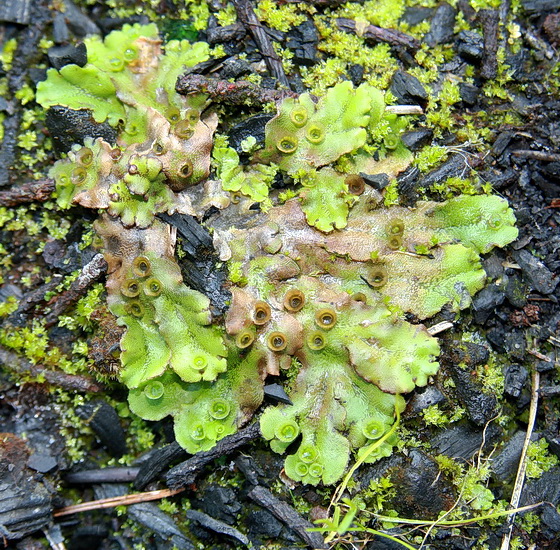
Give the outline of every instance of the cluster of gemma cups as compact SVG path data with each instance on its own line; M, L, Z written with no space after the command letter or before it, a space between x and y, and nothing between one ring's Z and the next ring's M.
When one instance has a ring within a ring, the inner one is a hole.
M307 336L306 343L311 350L318 351L326 346L325 332L333 328L337 322L337 313L332 307L325 307L316 311L314 318L316 329ZM302 310L306 302L304 293L296 288L286 292L283 301L283 306L286 311L292 314L296 314ZM252 311L252 322L257 328L264 327L269 323L272 317L272 310L269 304L263 301L256 301ZM288 338L284 332L276 330L268 333L265 337L265 342L268 349L274 352L281 352L285 350L288 344ZM257 338L255 332L249 329L245 329L236 335L235 341L238 348L242 349L249 348Z

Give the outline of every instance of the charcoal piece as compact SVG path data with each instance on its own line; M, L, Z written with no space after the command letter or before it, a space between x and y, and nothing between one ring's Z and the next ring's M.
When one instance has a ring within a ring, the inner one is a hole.
M539 395L543 396L544 397L552 397L560 395L560 385L554 385L552 386L541 386L539 389Z
M496 158L501 156L511 141L514 136L514 132L510 131L502 131L497 137L492 147L491 152Z
M502 326L498 326L490 328L486 334L488 342L492 345L493 349L501 353L505 352L504 340L505 336L505 331Z
M4 0L0 6L0 22L9 23L14 23L26 25L30 23L31 15L31 10L32 0Z
M68 274L84 268L93 262L91 268L106 270L106 267L101 259L96 257L99 253L91 247L80 251L77 241L64 249L64 255L61 257L59 256L60 250L55 250L56 253L50 256L48 251L46 257L44 256L45 260L49 259L50 265L63 273ZM49 247L50 252L54 250Z
M393 75L390 88L392 94L397 98L400 103L407 104L422 105L426 103L428 98L428 95L425 89L418 79L412 75L403 71L398 70Z
M546 538L553 539L556 534L560 533L560 513L552 506L545 502L541 515L541 520L549 531L553 532ZM545 536L548 535L545 531Z
M553 293L560 279L552 272L539 260L528 251L522 249L513 252L513 256L522 269L524 276L535 290L546 295Z
M68 27L63 13L59 12L55 12L53 19L53 41L57 44L67 43L70 39L70 31Z
M360 176L364 179L365 183L370 186L377 190L381 190L385 188L389 185L390 181L389 176L383 173L370 175L360 172Z
M213 518L205 513L194 510L186 510L185 513L187 519L197 522L204 527L221 535L225 535L230 537L249 547L250 547L250 541L245 535L238 530L224 523Z
M534 15L538 16L542 15L542 12L549 11L560 11L560 0L521 0L521 4L525 12L530 15Z
M282 523L275 518L271 513L265 510L253 510L248 513L247 518L247 524L250 537L251 536L257 536L265 538L277 539L279 536L283 528Z
M479 33L472 31L462 31L457 35L456 50L459 55L468 62L472 63L476 63L481 60L483 53L483 38Z
M555 161L549 162L542 167L542 172L547 176L556 181L560 181L560 162Z
M416 414L428 407L443 403L447 400L446 398L436 386L428 386L422 390L415 391L407 406L411 412Z
M474 85L469 83L461 82L459 85L459 92L462 100L466 105L471 106L475 105L478 99L480 92L480 88Z
M421 7L417 7L407 7L402 18L404 22L405 22L412 27L417 25L422 22L432 17L434 12L434 8Z
M184 457L186 453L177 442L173 442L154 451L149 458L142 463L134 482L134 487L138 490L142 490L150 483L158 479L162 472L166 470L171 463Z
M208 43L212 45L219 44L236 42L242 40L246 34L245 28L239 23L234 24L222 27L207 28L206 35Z
M465 370L456 364L451 364L448 368L455 383L456 387L456 393L461 403L466 409L469 417L472 422L479 426L483 426L496 416L498 409L498 403L496 398L493 394L483 393L482 387L472 378L470 370Z
M110 535L107 526L94 524L95 525L79 525L73 529L72 536L68 544L68 550L97 550L102 548L101 543Z
M237 467L243 474L250 485L259 485L259 477L264 475L262 471L258 465L254 461L251 457L241 454L235 459L235 463Z
M505 482L513 478L517 471L526 435L524 431L517 431L498 452L492 459L490 463L493 475L501 481ZM532 440L538 439L537 435L533 433Z
M478 429L473 429L464 424L461 424L447 429L437 435L430 441L431 447L440 453L453 458L463 459L467 461L480 451L481 446L484 444L484 448L489 448L501 435L501 430L494 424L490 424L484 433L484 439L482 430Z
M415 166L409 166L406 170L398 175L397 180L397 186L399 194L401 198L401 204L413 205L416 201L418 197L418 193L417 191L420 185L420 170Z
M497 307L502 304L505 299L505 291L502 285L492 284L480 291L474 298L472 304L474 314L473 316L476 323L480 324L484 324L494 312Z
M514 364L508 366L505 370L504 392L508 395L515 398L519 396L528 379L528 371L521 365Z
M59 264L63 260L67 250L65 241L61 240L53 240L47 242L44 247L43 252L43 258L48 266L56 267L56 264Z
M316 64L316 56L317 52L316 45L319 39L313 20L309 19L293 28L286 34L287 40L286 44L287 48L293 52L293 60L297 65L310 66Z
M251 67L247 61L234 57L230 57L223 62L223 66L220 73L221 78L226 79L237 79L246 74L250 74L252 70Z
M156 503L150 502L143 502L145 503L135 504L128 507L128 516L146 527L149 533L153 533L155 536L163 541L168 541L174 547L180 550L195 550L196 548L187 538L170 516L161 510Z
M444 481L437 464L434 460L421 451L414 449L410 451L408 459L401 465L391 469L391 480L398 480L399 494L392 504L402 517L429 517L436 516L443 510L449 509L454 503L454 490L449 482Z
M504 347L507 354L513 359L520 361L524 361L526 358L526 350L527 344L525 335L523 331L515 329L506 332L504 339Z
M272 118L271 114L262 113L251 117L232 127L229 133L229 145L236 150L237 154L242 154L241 142L251 136L256 139L256 145L259 147L263 147L265 142L265 125Z
M350 64L347 69L347 73L352 83L356 87L362 83L364 74L364 69L362 65L358 64Z
M53 509L49 490L40 482L35 480L34 472L25 466L30 453L24 442L13 434L2 433L0 442L0 536L5 540L16 540L43 528L52 521L52 513Z
M524 506L534 504L541 502L547 502L556 507L560 504L560 466L558 465L543 473L540 478L527 481L522 492L519 505Z
M64 476L64 482L68 484L83 484L106 483L121 483L134 481L138 475L139 469L138 467L107 467L109 468L104 468L78 471L69 473Z
M503 170L498 170L493 168L489 168L480 174L482 180L491 184L494 190L503 190L518 180L518 173L514 170L510 168Z
M532 183L538 187L546 198L553 199L560 196L560 185L547 175L543 175L540 170L535 170L532 174Z
M468 177L471 171L470 167L464 157L458 154L454 154L445 162L438 167L424 175L420 180L419 186L427 188L436 183L440 183L452 177Z
M100 34L100 28L84 13L73 3L69 0L64 0L64 6L65 8L64 13L66 22L69 28L76 37L83 38L90 34Z
M238 21L244 26L255 42L259 51L264 59L266 65L271 75L283 86L290 89L290 83L286 75L281 61L273 47L270 37L272 33L271 29L265 30L253 9L252 3L247 0L231 0L236 10ZM284 34L280 33L280 36L276 40L280 42Z
M242 508L238 496L231 488L225 487L221 487L217 485L208 485L194 502L197 507L202 509L207 514L213 518L231 525L235 523L236 517L240 513Z
M489 279L494 280L501 279L504 275L504 271L503 260L496 254L491 254L491 255L482 259L482 264L483 268Z
M555 362L552 358L548 361L538 361L535 366L536 370L540 373L550 372L551 371L556 370Z
M76 410L79 417L85 420L95 433L101 443L113 457L122 457L127 451L125 435L118 415L114 408L106 402L101 400L93 400L83 405Z
M315 549L324 549L328 548L320 534L315 532L308 532L314 525L302 518L298 512L288 504L274 496L269 490L261 486L257 486L248 493L248 497L267 510L271 513L279 520L292 530L307 544Z
M183 245L183 250L194 260L200 253L208 253L213 251L213 242L212 237L208 230L205 228L192 216L176 214L172 215L162 214L164 221L174 226L185 241Z
M84 43L80 43L76 45L53 46L48 51L48 58L52 67L59 70L65 65L74 64L84 68L87 62L87 50Z
M432 47L438 44L448 43L453 39L455 20L457 14L456 10L449 4L445 2L440 4L436 10L431 22L430 30L423 39L428 46Z
M271 384L264 385L264 394L266 398L274 403L283 403L287 404L292 405L292 402L281 385L276 383Z
M49 454L37 453L33 453L27 462L27 466L32 469L40 473L47 473L51 472L57 468L57 460Z
M68 152L75 143L83 144L85 138L88 137L95 139L100 137L110 143L115 143L118 132L107 123L96 123L90 112L86 110L73 110L63 106L53 106L47 110L45 122L50 134L57 153L63 153Z
M401 139L406 147L412 151L417 151L426 145L430 143L433 136L433 130L426 128L421 128L401 134Z
M212 239L209 233L194 217L177 213L172 215L162 213L158 216L166 222L176 227L179 234L182 238L181 247L186 253L185 257L181 259L180 266L185 283L192 288L204 294L210 299L214 314L219 315L224 313L229 306L231 295L225 284L227 280L227 269L219 260L218 256L214 251Z

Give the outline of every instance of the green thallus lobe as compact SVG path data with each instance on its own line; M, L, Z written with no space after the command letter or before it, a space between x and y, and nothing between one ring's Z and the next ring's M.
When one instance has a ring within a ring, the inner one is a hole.
M95 225L105 244L105 255L112 273L107 282L109 307L126 330L121 342L121 380L129 389L130 408L148 421L173 415L177 441L191 453L206 450L245 423L262 403L265 376L295 367L289 394L292 404L268 407L261 416L261 431L275 452L287 452L286 473L295 480L313 484L336 482L344 473L352 452L363 449L389 432L396 411L404 410L404 394L423 384L437 371L438 342L420 324L412 325L403 319L406 311L426 320L447 305L458 312L486 282L479 255L510 243L517 235L514 217L505 200L492 196L460 196L444 202L420 202L414 209L383 206L382 196L367 185L359 174L387 173L392 178L413 159L399 138L406 122L394 115L384 115L383 93L366 84L354 88L348 81L335 85L317 103L308 93L278 102L276 115L266 124L264 149L255 152L246 166L223 137L213 138L218 118L205 109L205 96L180 97L174 90L176 77L187 67L208 59L208 45L169 41L163 53L155 25L132 25L101 39L87 38L88 64L49 70L47 80L38 86L37 99L45 107L56 105L89 110L98 122L106 121L119 130L116 147L97 138L75 148L52 168L60 208L78 204L106 212ZM260 202L262 212L246 219L238 228L217 225L213 234L223 260L231 266L232 301L223 326L212 321L209 299L184 285L174 255L170 228L155 219L155 213L194 212L189 189L208 178L212 161L220 189L206 198L213 204L238 210L238 219L247 203ZM282 204L270 190L277 174L289 175L295 182L291 199ZM366 458L369 462L389 454L396 440L394 434Z

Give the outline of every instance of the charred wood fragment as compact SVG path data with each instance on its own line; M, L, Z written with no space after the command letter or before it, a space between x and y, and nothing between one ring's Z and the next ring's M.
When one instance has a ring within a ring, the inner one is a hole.
M105 401L98 399L87 403L76 410L79 417L85 420L95 433L101 443L112 456L119 457L125 454L127 450L125 435L118 415L114 408Z
M140 466L139 470L134 482L134 487L138 490L142 490L150 483L159 478L163 471L167 469L170 464L176 460L184 457L186 453L176 441L154 451L152 455Z
M178 489L189 485L194 482L197 476L206 465L218 458L230 454L242 446L260 437L260 428L258 423L254 423L234 434L226 437L219 441L215 447L209 451L201 452L173 468L169 471L166 477L166 482L169 488L174 489Z
M488 79L492 79L497 76L498 64L497 58L498 44L498 35L500 18L498 12L494 10L489 10L485 9L479 11L478 18L483 28L484 45L481 72L481 77Z
M115 483L123 483L130 482L135 480L140 469L139 467L116 467L112 468L104 468L87 470L76 472L71 472L64 477L64 483L76 485L80 484Z
M34 377L42 376L47 383L70 391L89 392L94 393L104 391L104 387L93 379L82 375L73 375L58 371L50 370L41 365L34 365L15 353L0 346L0 365L5 366L7 370L21 374L29 374Z
M340 30L353 33L363 37L366 42L378 43L383 42L393 46L399 46L414 51L420 48L420 42L415 38L400 31L392 29L387 29L373 25L369 25L364 28L359 28L354 20L346 18L337 18L336 22Z
M255 13L249 0L233 0L239 21L246 28L253 38L266 63L267 67L272 75L284 86L289 89L290 85L287 77L284 71L282 63L275 51L268 35Z
M20 185L16 185L4 191L0 191L0 206L7 207L13 207L24 203L41 202L49 200L55 188L53 180L49 179L43 179L37 181L24 183Z
M257 486L248 493L248 497L267 510L271 513L293 531L307 544L315 549L324 549L328 547L319 533L308 531L315 526L300 516L298 512L288 504L274 496L269 490L261 486Z
M253 83L246 81L230 82L226 80L220 80L208 78L201 75L193 74L187 74L179 77L175 91L183 95L187 95L203 93L209 95L212 100L228 105L240 105L259 106L268 102L279 101L287 97L297 97L297 94L288 90L277 90L262 88Z
M101 278L107 272L107 264L102 254L98 254L84 267L76 280L71 283L70 288L61 294L54 297L49 303L51 310L45 317L45 326L49 328L58 322L58 317L77 302L80 298L84 296L93 283Z
M36 480L32 471L27 468L26 463L30 453L23 441L13 434L4 433L0 435L0 496L0 537L9 540L14 540L22 538L44 527L51 521L53 508L51 500L52 496L46 486L41 482Z

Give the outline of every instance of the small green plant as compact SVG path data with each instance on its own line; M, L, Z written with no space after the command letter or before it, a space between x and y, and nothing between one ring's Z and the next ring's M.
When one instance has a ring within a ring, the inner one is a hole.
M261 431L276 453L290 452L285 461L286 473L294 480L312 484L333 484L343 476L353 452L362 464L390 454L397 439L395 420L404 408L404 394L425 383L438 369L439 344L423 325L406 321L405 312L425 320L447 306L458 313L486 283L479 255L510 243L517 235L513 213L504 200L495 196L456 196L444 202L420 202L413 209L399 206L396 184L384 195L369 186L360 174L397 176L413 159L399 138L407 120L386 112L383 93L369 85L336 84L316 103L308 93L278 102L276 115L266 124L264 148L248 142L249 163L241 167L238 154L223 137L213 138L218 122L203 95L181 96L175 92L175 79L185 68L208 58L207 46L170 40L163 50L154 25L133 25L100 38L87 39L88 64L49 71L47 80L38 86L37 100L45 107L56 105L90 110L95 119L117 128L117 143L88 139L51 168L61 209L77 204L103 211L94 228L102 240L110 274L107 281L108 306L126 329L121 342L121 380L129 389L129 409L148 421L173 416L177 441L191 453L206 449L247 422L262 403L264 378L286 372L291 403L266 408L260 419ZM210 204L228 210L227 223L217 222L212 232L221 260L229 264L232 301L222 324L211 318L209 299L184 285L174 255L174 232L155 215L176 212L202 216ZM348 502L349 511L332 522L339 533L349 529L359 504ZM294 184L279 198L271 183L279 175ZM208 182L202 199L201 184L208 178L212 161L217 183ZM261 212L249 209L258 202Z

